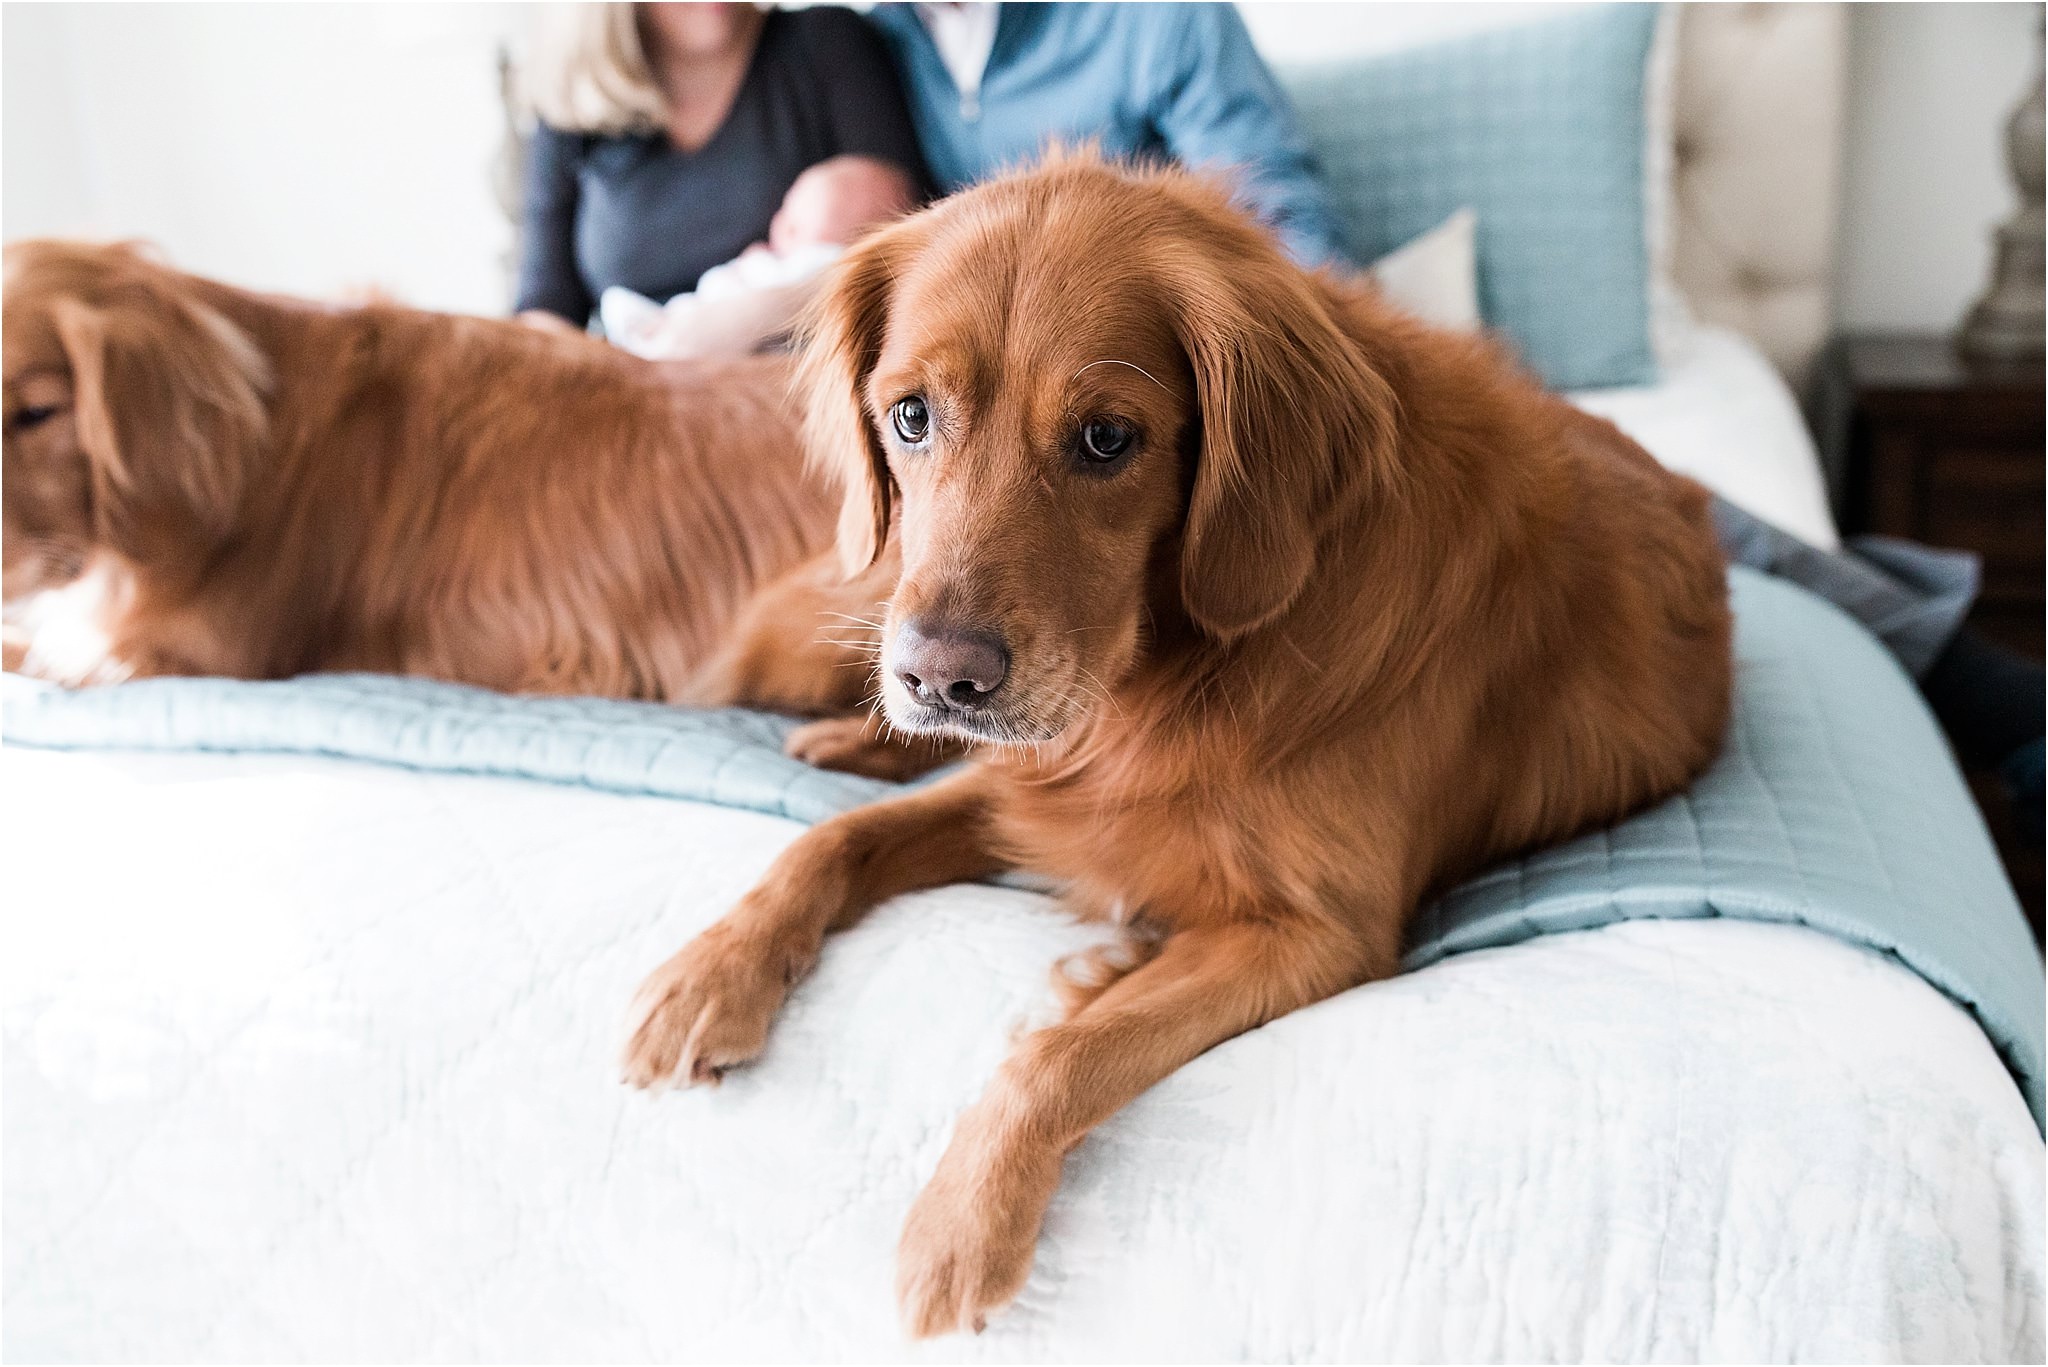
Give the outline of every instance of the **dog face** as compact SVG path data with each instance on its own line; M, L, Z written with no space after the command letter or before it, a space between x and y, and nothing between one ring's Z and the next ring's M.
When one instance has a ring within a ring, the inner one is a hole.
M264 431L268 368L245 335L196 295L189 279L147 260L132 247L24 241L5 249L4 308L0 310L4 428L0 437L0 561L4 561L4 595L8 603L73 580L102 551L142 560L203 550L228 527L255 447Z
M1144 657L1160 615L1171 613L1222 643L1272 622L1300 593L1338 485L1373 462L1391 421L1392 396L1333 321L1321 291L1214 187L1181 173L1124 171L1080 154L969 192L866 240L841 264L813 318L805 359L812 449L846 484L839 547L850 573L870 564L891 534L900 538L903 569L884 627L880 694L892 724L911 733L945 732L999 744L1030 744L1056 737L1125 679Z
M60 351L14 364L28 349L17 344L10 321L5 349L9 364L4 386L4 454L0 454L0 569L5 569L0 591L9 602L74 580L83 570L93 544L92 501L88 466L78 443L71 377Z
M861 396L901 504L898 527L905 570L892 600L883 658L883 696L894 724L911 731L949 730L993 742L1033 742L1056 735L1137 658L1153 549L1179 522L1183 492L1182 447L1192 411L1193 382L1159 298L1130 287L1074 308L1078 284L1050 255L1027 254L1009 289L989 289L987 253L944 245L917 254L892 293L889 326Z

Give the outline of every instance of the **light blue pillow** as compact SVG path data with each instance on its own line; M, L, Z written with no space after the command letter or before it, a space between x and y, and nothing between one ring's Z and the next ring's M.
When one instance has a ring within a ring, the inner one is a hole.
M1578 389L1654 382L1658 372L1652 347L1644 175L1646 69L1659 11L1654 4L1615 4L1395 52L1282 73L1327 176L1353 260L1371 262L1436 225L1462 206L1478 213L1479 302L1487 324L1506 336L1532 371L1555 389Z

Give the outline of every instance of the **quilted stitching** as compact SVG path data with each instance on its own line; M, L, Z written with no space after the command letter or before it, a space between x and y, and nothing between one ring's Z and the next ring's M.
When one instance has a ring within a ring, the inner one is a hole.
M1025 1296L981 1338L908 1350L893 1325L889 1259L907 1202L1006 1047L1008 1023L1044 1001L1046 963L1094 937L1028 894L969 886L899 900L832 942L773 1034L765 1058L712 1093L640 1097L611 1081L619 1010L638 975L737 898L796 828L761 814L569 788L291 756L60 755L9 748L5 822L35 854L13 863L4 985L5 1355L11 1359L958 1359L2039 1359L2042 1149L1977 1027L1897 965L1792 927L1634 923L1471 954L1322 1003L1206 1054L1099 1129L1073 1156ZM261 831L237 869L218 864L221 831ZM126 861L86 861L105 830L122 831Z

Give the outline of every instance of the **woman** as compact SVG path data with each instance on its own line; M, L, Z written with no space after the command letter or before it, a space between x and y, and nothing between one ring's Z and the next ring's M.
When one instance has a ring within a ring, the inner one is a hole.
M529 151L517 311L582 329L604 289L616 285L659 301L693 290L700 275L764 239L785 195L806 167L853 154L900 166L921 189L928 183L892 65L878 36L853 13L837 8L766 12L750 4L605 4L566 6L553 41L540 44L526 80L526 95L540 120Z

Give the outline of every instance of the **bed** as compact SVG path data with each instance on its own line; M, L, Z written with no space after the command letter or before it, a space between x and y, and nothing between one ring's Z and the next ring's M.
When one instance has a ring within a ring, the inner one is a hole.
M713 1090L643 1097L615 1081L624 1003L643 973L729 905L802 827L796 819L729 805L299 754L5 747L0 753L0 814L11 877L0 971L7 1359L862 1360L2040 1360L2044 1343L2043 1141L2010 1068L1970 1010L1899 958L1804 925L1720 917L1631 920L1468 951L1293 1015L1204 1055L1105 1125L1072 1156L1023 1299L978 1338L906 1345L894 1320L890 1260L903 1211L1019 1025L1048 1009L1047 965L1094 938L1031 890L977 884L901 898L834 942L779 1024L766 1058ZM1818 465L1787 386L1820 336L1826 263L1737 269L1680 231L1681 275L1699 315L1658 385L1578 396L1664 458L1788 529L1832 541ZM1926 714L1900 677L1881 682L1885 744L1897 784L1924 787L1946 894L1994 916L2009 893ZM1683 51L1753 78L1773 41L1819 57L1790 82L1825 103L1840 62L1840 16L1732 10ZM1800 185L1832 176L1823 127ZM1722 152L1715 194L1751 195ZM1683 145L1715 147L1709 100Z

